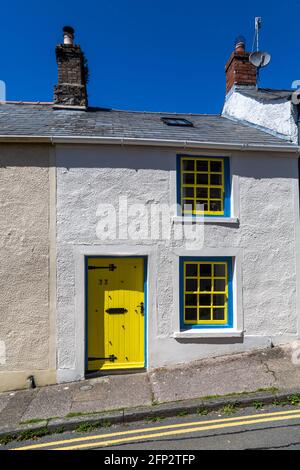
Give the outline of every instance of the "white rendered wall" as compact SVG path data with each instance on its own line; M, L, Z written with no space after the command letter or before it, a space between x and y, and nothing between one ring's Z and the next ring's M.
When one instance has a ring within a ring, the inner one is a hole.
M290 140L295 143L297 143L298 133L296 124L292 112L292 106L291 102L284 99L264 102L245 96L237 91L232 91L226 98L222 113L223 116L244 122L253 124L278 136Z
M240 225L205 225L204 251L215 249L225 253L239 251L241 260L241 274L238 279L244 293L238 313L244 318L245 335L241 338L215 339L176 339L172 337L179 324L177 279L178 253L185 254L185 245L180 241L114 241L104 242L96 238L96 226L99 219L96 214L98 203L117 204L119 196L127 195L132 203L140 202L149 204L153 202L174 204L176 195L176 150L94 146L57 146L57 283L58 381L75 380L84 376L84 295L83 254L147 254L149 258L148 307L148 367L150 368L245 350L255 347L264 347L274 343L287 341L296 337L298 317L296 303L295 211L298 211L297 160L283 156L252 155L243 153L231 155L231 169L239 196ZM200 155L204 152L187 152L185 154Z

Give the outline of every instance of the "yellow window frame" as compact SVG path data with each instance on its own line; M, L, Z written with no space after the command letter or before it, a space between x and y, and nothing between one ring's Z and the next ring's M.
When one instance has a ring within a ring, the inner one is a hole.
M221 262L213 261L184 261L184 303L183 301L184 308L184 324L203 325L224 325L228 323L228 269L227 262L219 261ZM186 289L186 280L191 279L197 280L197 290L190 291ZM186 314L188 309L194 309L197 309L197 320L186 320ZM187 276L186 265L197 265L197 276ZM201 276L200 265L211 265L211 276ZM197 304L192 306L190 305L186 305L186 295L191 294L197 296ZM214 280L225 280L225 290L219 291L214 289L215 284ZM215 309L224 309L224 318L221 320L214 319L213 314L214 316ZM210 310L210 319L206 320L200 319L199 314L202 309ZM200 305L200 295L204 295L210 295L210 305ZM211 290L201 290L201 280L207 280L211 281ZM214 296L219 294L224 296L224 305L218 305L214 304ZM224 272L225 272L224 276L215 275L215 266L221 265L225 268Z
M182 157L180 161L180 199L183 215L224 215L225 195L225 179L224 158L199 157ZM197 162L202 162L207 162L207 171L197 171ZM194 175L194 183L190 184L184 183L184 175L187 174ZM207 184L197 184L197 175L207 175ZM221 171L211 171L211 162L217 162L221 163ZM221 184L215 184L211 183L211 175L221 175ZM184 164L187 161L194 161L194 170L184 170ZM198 189L207 189L207 197L198 197L197 192ZM215 190L213 189L221 190L221 197L217 198L211 196L211 190ZM184 196L184 188L191 188L193 195L188 197ZM220 204L220 210L212 210L213 203L217 203ZM204 203L204 208L202 211L197 205ZM192 208L188 208L188 204L192 204ZM205 208L205 203L207 204L207 208Z

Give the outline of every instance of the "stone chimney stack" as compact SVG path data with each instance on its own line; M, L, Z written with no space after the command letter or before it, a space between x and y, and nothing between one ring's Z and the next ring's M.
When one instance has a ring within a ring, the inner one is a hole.
M87 109L88 105L87 90L86 88L88 76L88 70L84 54L81 50L80 46L74 44L74 29L68 25L63 28L63 44L56 45L56 57L58 68L58 83L54 89L54 108L62 108Z
M245 51L245 39L241 36L236 39L235 48L226 64L225 68L226 78L226 93L227 95L233 86L239 86L250 87L255 88L257 84L257 70L255 66L250 63L249 59L250 53Z

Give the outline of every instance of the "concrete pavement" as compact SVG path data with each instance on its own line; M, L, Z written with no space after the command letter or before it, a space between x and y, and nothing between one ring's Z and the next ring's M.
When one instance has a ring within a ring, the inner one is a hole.
M132 421L146 415L161 414L171 415L173 410L175 414L180 410L195 411L195 407L208 404L210 397L214 402L214 407L221 406L221 402L237 400L246 404L255 399L253 395L237 395L252 392L258 400L266 398L270 401L278 394L286 394L300 391L300 366L292 362L292 348L286 346L221 357L212 358L170 368L166 368L134 374L108 375L90 379L80 382L57 385L27 390L9 392L0 394L0 434L29 429L47 427L52 430L60 426L70 429L83 421L94 421L104 415L112 422ZM234 394L231 398L227 394Z

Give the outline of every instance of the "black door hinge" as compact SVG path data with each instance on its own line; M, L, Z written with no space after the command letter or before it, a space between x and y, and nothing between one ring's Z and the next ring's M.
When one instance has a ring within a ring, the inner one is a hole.
M104 269L108 269L110 271L115 271L113 270L117 269L117 265L116 267L114 264L110 264L107 266L88 266L88 270Z

